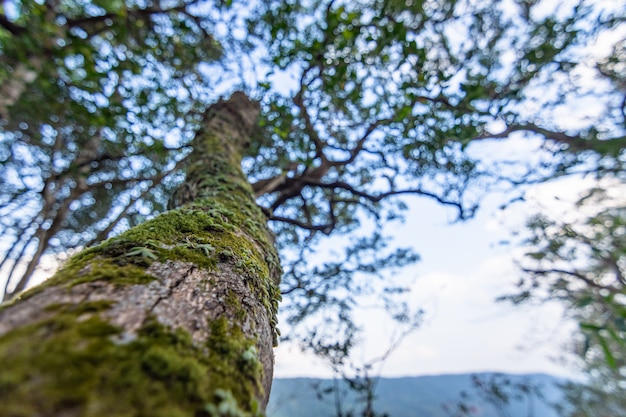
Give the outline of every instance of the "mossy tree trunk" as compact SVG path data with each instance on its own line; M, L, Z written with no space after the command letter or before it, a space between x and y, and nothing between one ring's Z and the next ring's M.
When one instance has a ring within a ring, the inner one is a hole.
M280 267L263 214L256 205L251 188L241 170L240 153L258 116L259 106L240 93L209 108L204 125L194 140L194 151L190 158L186 181L173 198L176 208L74 257L50 280L0 308L0 416L250 416L262 414L268 399L272 375Z

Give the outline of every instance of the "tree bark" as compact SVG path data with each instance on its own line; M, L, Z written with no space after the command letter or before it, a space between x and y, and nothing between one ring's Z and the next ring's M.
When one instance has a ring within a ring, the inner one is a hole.
M17 102L26 89L28 85L36 79L42 66L42 62L41 58L33 58L29 60L30 68L23 63L18 63L13 70L11 76L4 79L0 79L0 120L9 120L9 108Z
M209 109L203 127L194 140L194 150L189 160L186 181L171 199L177 208L75 256L47 282L0 307L0 416L254 416L263 414L269 395L273 369L272 345L276 340L276 314L279 298L280 266L264 216L255 203L252 190L240 168L240 153L258 116L259 106L241 93L236 93L227 101L221 101Z

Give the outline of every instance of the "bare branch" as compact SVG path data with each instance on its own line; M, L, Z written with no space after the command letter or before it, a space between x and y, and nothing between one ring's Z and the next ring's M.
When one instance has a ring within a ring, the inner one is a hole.
M388 124L392 122L394 118L386 118L377 120L369 125L362 137L358 140L356 145L349 151L350 155L348 159L341 161L337 161L331 162L331 166L344 166L349 164L353 162L358 156L360 152L364 150L365 144L371 133L375 131L379 126Z
M107 13L106 14L93 16L83 17L72 19L67 19L67 25L70 27L80 26L84 30L83 24L87 26L106 21L108 19L114 19L120 17L117 13Z
M106 228L99 232L96 237L87 243L86 246L90 246L102 240L106 239L111 230L123 219L134 204L147 196L150 191L157 185L161 183L164 178L182 167L186 160L181 159L173 168L167 171L163 172L156 176L139 181L150 181L151 185L138 196L130 199L128 203L116 218L109 223Z
M532 123L526 123L524 124L517 124L509 125L504 131L497 133L492 133L486 132L473 140L492 139L499 139L506 138L511 134L515 132L530 132L538 134L549 140L559 143L567 145L575 150L597 150L600 148L606 149L608 146L612 146L622 148L626 146L626 137L618 137L606 140L591 140L585 139L579 136L572 136L560 131L554 131L540 127Z
M610 291L613 294L622 294L622 289L604 285L600 284L586 276L582 273L578 271L574 270L567 270L558 268L542 269L537 269L523 268L522 271L526 273L530 273L538 275L561 274L569 276L578 279L582 281L587 285L593 288Z
M149 187L137 197L131 198L124 208L115 219L111 220L105 229L101 230L94 238L85 244L86 248L106 239L113 228L119 224L126 216L132 206L138 201L144 198L150 191L155 185Z
M353 162L358 156L360 152L365 150L365 144L370 135L379 127L388 125L394 122L397 116L395 115L391 117L379 119L370 124L364 133L353 148L349 150L350 156L347 160L330 162L332 166L344 166ZM453 107L446 98L440 97L415 96L407 105L412 107L419 101L429 101L435 103L440 103L445 105L450 108L454 108Z
M26 28L25 28L14 23L8 19L6 15L2 14L0 14L0 26L15 36L21 35L22 33L26 31Z
M314 143L316 150L316 157L320 158L323 162L327 161L327 158L323 152L323 150L326 145L326 143L320 139L318 134L314 127L307 109L304 103L303 95L304 93L304 86L305 85L301 84L301 88L299 92L295 95L293 99L293 103L298 107L300 114L303 119L305 123L305 131ZM303 75L304 78L304 72Z
M318 225L311 224L307 222L303 222L299 220L286 217L278 216L273 216L268 219L274 221L278 221L294 225L306 230L315 231L319 231L327 235L334 229L335 225L331 223L328 224Z
M183 12L187 8L192 5L199 2L199 0L195 0L188 2L184 2L176 6L167 8L157 7L152 7L140 9L129 10L125 11L127 15L142 16L149 16L159 14L165 14L173 12ZM101 22L107 19L114 19L122 16L118 14L109 12L102 15L84 17L73 19L67 19L67 24L70 26L75 26L88 25Z
M8 293L8 288L12 280L13 275L19 263L19 260L22 259L28 247L35 237L35 234L30 234L24 243L19 253L15 259L14 263L11 269L7 275L5 285L3 291L3 295L2 299L3 301L9 298L13 293ZM20 237L19 241L24 239ZM9 256L7 253L7 257Z
M346 183L341 181L329 183L325 183L317 181L307 181L305 178L306 185L319 186L317 187L334 189L337 188L345 190L357 196L375 203L392 196L406 194L413 194L425 196L433 199L443 205L453 206L458 209L459 217L461 220L466 218L466 212L461 204L457 202L447 200L438 195L418 188L414 188L399 190L392 190L374 195L356 189L352 186ZM471 215L475 209L473 207L469 214Z

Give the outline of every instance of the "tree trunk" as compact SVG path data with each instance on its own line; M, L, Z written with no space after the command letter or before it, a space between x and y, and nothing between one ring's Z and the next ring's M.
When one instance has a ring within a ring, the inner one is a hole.
M253 416L262 414L266 405L272 380L276 314L280 294L278 289L280 266L264 216L255 203L252 190L240 168L240 151L246 144L260 108L242 93L236 93L227 101L221 101L209 109L203 127L194 140L194 151L190 157L186 181L172 199L178 207L74 257L48 281L0 307L0 416L212 416Z

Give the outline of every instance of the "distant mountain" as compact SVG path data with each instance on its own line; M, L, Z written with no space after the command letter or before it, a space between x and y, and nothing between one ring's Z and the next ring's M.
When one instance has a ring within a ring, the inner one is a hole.
M510 374L461 374L396 378L380 378L377 383L375 393L375 411L379 414L385 413L392 417L451 417L451 413L446 412L444 405L453 406L461 400L462 393L467 393L466 403L474 407L472 416L479 417L559 417L550 404L559 403L561 395L558 385L564 380L543 374L514 375ZM267 410L267 417L332 417L336 415L336 400L341 404L343 414L351 410L355 417L360 415L359 401L345 383L326 379L303 378L279 379L274 380L269 404ZM512 392L510 387L521 382L539 388L542 399L533 394L517 400L513 399L498 413L497 408L480 398L479 392L472 383L472 375L476 375L485 381L494 375L498 375L499 381L509 381L508 388L504 386L505 392Z

